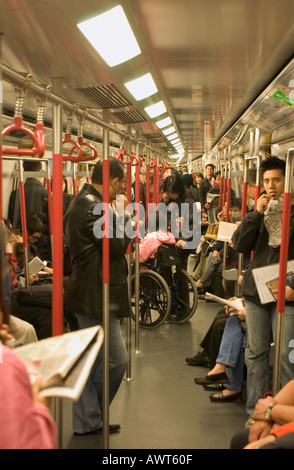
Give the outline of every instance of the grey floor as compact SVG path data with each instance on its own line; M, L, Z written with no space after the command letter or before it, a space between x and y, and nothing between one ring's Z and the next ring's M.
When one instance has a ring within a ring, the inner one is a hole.
M199 349L199 345L221 305L200 300L195 315L187 324L178 325L167 323L153 331L140 329L139 353L131 352L131 380L123 380L118 393L110 407L110 422L121 424L121 432L110 436L108 449L228 449L232 435L244 428L244 424L247 418L244 401L224 403L212 403L209 398L209 392L194 383L194 377L205 375L209 369L189 366L185 362L185 357L193 355ZM60 446L64 449L103 449L103 440L101 436L74 436L72 432L71 411L71 402L63 401L62 440ZM134 336L132 340L134 352ZM122 328L124 333L125 328L123 323Z

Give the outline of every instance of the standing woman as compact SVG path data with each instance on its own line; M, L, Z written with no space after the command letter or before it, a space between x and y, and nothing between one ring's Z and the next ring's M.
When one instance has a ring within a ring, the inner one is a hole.
M189 190L184 186L178 174L174 174L167 177L164 182L162 201L167 205L171 215L172 227L168 227L169 230L172 230L176 240L176 245L179 249L179 253L181 261L180 268L187 270L188 260L191 250L187 248L187 242L191 241L193 237L193 207L194 201ZM179 289L182 294L181 297L184 304L189 305L189 295L187 279L183 277L177 267L177 273L179 273ZM186 312L183 311L184 305L174 314L180 316ZM192 236L187 238L188 237L183 236L188 234L183 231L184 226L192 235Z
M189 189L194 200L194 202L200 202L200 184L204 177L203 173L201 172L196 172L193 179L194 179L194 181L192 185L191 185Z

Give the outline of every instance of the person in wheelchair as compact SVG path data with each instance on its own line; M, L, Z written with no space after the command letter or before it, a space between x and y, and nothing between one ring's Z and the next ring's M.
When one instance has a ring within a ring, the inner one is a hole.
M148 220L147 229L148 229L147 233L143 239L141 239L139 246L139 263L145 263L150 259L155 260L155 255L158 249L158 247L164 243L167 244L175 244L176 242L175 238L172 233L167 230L167 225L166 220L160 212L161 211L154 211L149 215Z

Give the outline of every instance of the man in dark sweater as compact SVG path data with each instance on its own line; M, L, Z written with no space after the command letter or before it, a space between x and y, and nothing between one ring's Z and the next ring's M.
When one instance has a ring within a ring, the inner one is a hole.
M232 237L233 247L240 253L254 252L253 258L244 273L241 288L246 308L246 322L249 340L249 355L247 363L247 412L251 416L258 400L270 389L269 358L270 344L274 333L272 329L275 323L276 311L276 301L262 304L260 300L251 269L279 263L281 239L281 231L283 211L283 198L285 179L285 162L277 157L270 157L262 162L261 167L265 192L257 200L256 209L248 213ZM294 282L289 286L285 286L285 300L284 321L281 366L281 382L283 386L294 377L294 364L289 361L289 342L294 338ZM294 260L294 205L291 209L288 260Z

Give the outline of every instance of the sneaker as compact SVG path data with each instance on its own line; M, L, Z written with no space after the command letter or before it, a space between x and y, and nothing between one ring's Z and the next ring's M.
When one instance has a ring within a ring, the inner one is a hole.
M209 360L207 355L204 351L202 352L198 352L195 356L188 358L186 358L186 363L193 366L208 367L210 367Z

